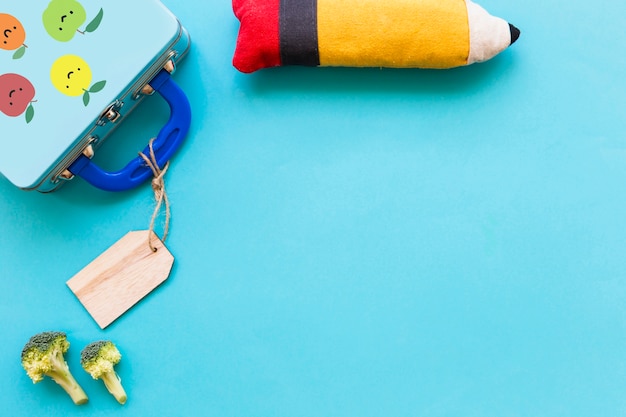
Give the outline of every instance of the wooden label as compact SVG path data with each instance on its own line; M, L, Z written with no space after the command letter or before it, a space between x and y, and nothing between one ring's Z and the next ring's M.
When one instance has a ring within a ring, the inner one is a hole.
M134 231L127 234L68 281L67 284L100 327L104 329L167 279L173 266L174 258L161 241L154 233L147 231ZM153 253L148 244L148 235L152 233L152 242L157 251Z

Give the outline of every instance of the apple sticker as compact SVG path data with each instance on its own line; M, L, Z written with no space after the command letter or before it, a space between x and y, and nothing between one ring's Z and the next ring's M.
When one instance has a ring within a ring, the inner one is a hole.
M106 81L100 81L91 85L92 79L92 72L90 67L81 57L74 55L64 55L55 61L52 66L50 74L51 81L55 88L63 94L71 97L82 96L84 105L87 106L90 100L90 94L99 92L105 87Z
M24 54L27 47L24 43L26 35L24 28L20 21L12 15L8 14L0 13L0 49L4 49L10 51L14 50L13 59L20 59Z
M100 9L96 16L86 27L82 32L79 28L86 22L87 14L83 6L77 0L52 0L43 14L43 23L46 30L51 37L61 42L67 42L71 40L76 33L84 34L94 32L99 26L103 17L103 9Z
M34 109L32 103L37 102L33 99L35 95L35 88L29 80L20 75L11 73L0 75L0 112L10 117L17 117L25 113L26 122L30 123L34 116Z

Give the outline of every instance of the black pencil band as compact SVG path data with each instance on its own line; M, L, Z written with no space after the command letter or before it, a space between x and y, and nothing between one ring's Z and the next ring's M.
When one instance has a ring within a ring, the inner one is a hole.
M280 0L279 23L280 53L282 65L292 65L319 66L320 64L318 45L317 20L317 0Z

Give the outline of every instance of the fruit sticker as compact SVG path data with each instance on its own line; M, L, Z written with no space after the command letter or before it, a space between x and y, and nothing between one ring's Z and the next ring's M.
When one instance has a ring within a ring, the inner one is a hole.
M95 18L82 31L78 29L84 24L87 19L87 14L83 6L77 0L52 0L43 14L43 23L46 30L51 37L61 42L68 42L78 33L82 34L94 32L99 26L103 17L103 9L100 9Z
M4 49L10 51L14 50L13 59L20 59L24 54L27 47L24 43L26 35L24 28L20 21L12 15L0 13L0 49Z
M82 95L84 105L87 106L90 100L90 94L99 92L105 87L106 81L100 81L91 85L92 79L92 72L90 67L81 57L74 55L64 55L55 61L52 66L50 74L51 80L55 88L63 94L73 97Z
M29 80L20 75L11 73L0 75L0 112L10 117L17 117L25 113L26 122L30 123L34 116L34 109L32 103L37 102L33 99L35 95L35 88Z

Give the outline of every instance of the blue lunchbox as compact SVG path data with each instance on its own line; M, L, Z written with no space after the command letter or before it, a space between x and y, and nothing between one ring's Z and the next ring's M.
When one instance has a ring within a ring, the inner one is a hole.
M156 92L166 100L171 110L170 118L152 143L158 164L163 167L182 143L189 129L191 114L189 102L184 93L173 81L171 74L190 47L190 36L174 15L157 0L45 0L9 1L0 5L0 157L0 173L14 185L23 189L49 192L78 175L96 187L110 191L121 191L133 188L152 177L152 172L140 156L130 161L121 171L113 172L104 170L91 161L94 152L114 129L146 97Z

